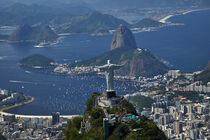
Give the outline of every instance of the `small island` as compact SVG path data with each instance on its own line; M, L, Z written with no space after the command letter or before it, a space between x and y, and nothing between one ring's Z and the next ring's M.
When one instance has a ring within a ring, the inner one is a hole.
M14 91L2 90L0 88L0 112L13 108L18 106L22 106L22 105L30 103L34 101L34 98L32 97L19 92Z
M34 54L34 55L26 57L27 58L24 58L21 60L19 62L20 65L23 66L34 68L49 68L54 66L55 62L54 60L39 54Z

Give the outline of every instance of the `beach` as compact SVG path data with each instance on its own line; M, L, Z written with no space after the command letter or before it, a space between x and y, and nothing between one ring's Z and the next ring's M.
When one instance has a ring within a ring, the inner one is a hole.
M169 15L159 20L159 22L163 23L167 23L167 20L173 16L175 15Z
M168 23L167 20L172 17L175 16L179 15L183 15L188 14L194 12L206 10L210 10L210 8L206 8L204 9L197 9L189 10L179 11L178 14L171 14L164 17L159 20L159 22L164 23Z
M1 109L0 110L0 115L7 115L12 116L10 115L15 115L16 118L40 118L44 119L48 118L46 119L50 119L53 117L49 115L25 115L17 114L9 113L5 112L6 110L18 107L19 106L25 105L33 102L35 99L34 97L31 97L31 99L25 102L16 104L11 106L5 107ZM63 118L71 119L75 117L80 116L81 115L61 115L62 119Z

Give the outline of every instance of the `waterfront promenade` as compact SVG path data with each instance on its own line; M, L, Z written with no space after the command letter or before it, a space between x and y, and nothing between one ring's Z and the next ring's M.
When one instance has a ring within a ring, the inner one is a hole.
M16 118L44 118L42 119L46 118L50 119L53 117L51 116L43 116L39 115L41 116L35 115L25 115L13 114L5 112L0 112L1 115L15 115ZM64 118L71 119L75 117L79 116L81 115L60 115L60 117Z

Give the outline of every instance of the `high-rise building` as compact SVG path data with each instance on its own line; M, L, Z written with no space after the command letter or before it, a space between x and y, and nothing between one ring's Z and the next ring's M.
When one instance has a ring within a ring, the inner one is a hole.
M198 131L195 129L191 130L190 131L190 137L192 140L196 140L198 137Z
M182 132L182 125L179 121L175 121L174 124L174 133L178 135L179 134Z
M177 100L176 103L176 108L179 113L181 109L181 104L180 100Z
M187 112L187 106L185 105L181 105L181 112L184 114L188 113Z
M167 75L173 78L176 78L180 76L181 75L180 70L169 70Z
M192 104L189 104L187 107L188 114L194 113L193 112L193 108Z
M164 124L169 124L171 120L171 116L168 114L169 115L165 115L164 118Z
M60 113L58 112L53 112L52 115L52 125L54 125L58 123L59 123L60 119Z

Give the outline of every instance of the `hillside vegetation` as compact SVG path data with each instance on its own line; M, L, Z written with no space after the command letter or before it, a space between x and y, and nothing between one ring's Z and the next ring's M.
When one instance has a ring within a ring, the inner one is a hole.
M105 136L103 124L103 119L105 116L101 108L95 107L94 106L94 98L100 94L96 93L92 93L94 94L88 99L87 104L87 108L85 112L82 117L77 117L72 120L68 122L67 126L63 133L64 135L64 140L96 140L104 140L104 136ZM153 121L146 118L147 117L140 116L140 117L139 121L133 121L133 120L128 123L124 123L119 120L117 122L112 128L109 132L110 132L110 134L108 138L108 140L146 140L150 139L157 140L166 140L166 138L164 134L156 125ZM123 101L120 106L115 107L111 109L107 107L108 113L118 114L119 115L123 112L123 108L129 113L136 113L134 108L131 103L127 102L128 101ZM90 122L91 126L91 127L88 131L83 133L79 133L80 131L81 125L80 125L83 120Z
M23 66L32 67L32 68L35 67L47 68L52 66L51 63L55 61L51 59L39 54L34 54L34 55L24 58L18 62Z

